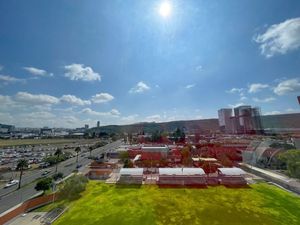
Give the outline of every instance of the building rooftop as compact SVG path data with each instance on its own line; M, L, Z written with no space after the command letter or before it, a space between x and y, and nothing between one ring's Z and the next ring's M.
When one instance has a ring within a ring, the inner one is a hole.
M235 167L231 168L218 168L218 170L221 174L231 176L237 176L242 175L247 173L243 170L239 168Z
M203 175L206 173L200 168L159 168L159 174L162 175Z
M143 175L143 168L121 168L120 173L120 175L133 175L137 176L139 175Z

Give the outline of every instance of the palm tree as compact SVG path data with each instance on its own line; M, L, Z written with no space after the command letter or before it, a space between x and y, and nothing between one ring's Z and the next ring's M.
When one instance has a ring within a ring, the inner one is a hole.
M55 175L57 172L58 168L59 158L63 153L62 149L58 148L57 148L56 152L54 154L56 157L56 162Z
M20 172L19 180L18 189L20 189L21 185L21 181L23 173L23 170L26 168L28 168L28 161L25 159L20 159L19 161L18 159L17 166L17 170L21 171Z
M81 148L80 147L76 147L75 149L76 155L76 161L78 167L78 159L79 153L81 150Z
M92 151L95 149L91 146L89 148L90 156L91 158Z

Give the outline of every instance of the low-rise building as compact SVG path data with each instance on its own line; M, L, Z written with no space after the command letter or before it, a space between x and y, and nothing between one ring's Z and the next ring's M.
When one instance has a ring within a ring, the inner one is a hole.
M220 184L227 186L243 186L247 185L247 182L243 176L244 174L245 176L246 172L239 168L235 167L231 168L218 168L218 172L220 181Z
M159 176L157 184L160 186L191 186L204 187L207 185L205 177L205 172L200 168L159 168Z
M141 185L143 181L143 168L121 168L120 172L120 176L118 180L117 179L117 184L134 184Z

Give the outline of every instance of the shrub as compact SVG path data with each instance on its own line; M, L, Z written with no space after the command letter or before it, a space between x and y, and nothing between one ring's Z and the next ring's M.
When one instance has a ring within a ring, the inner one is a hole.
M36 190L39 191L45 191L50 189L52 182L52 178L48 177L43 179L39 181L38 181L35 187Z
M81 175L76 175L74 176L73 176L67 180L65 182L59 192L59 196L62 198L70 200L74 200L79 198L80 197L80 193L84 191L86 187L88 180L85 176Z
M56 180L64 178L63 177L63 173L61 172L59 172L53 175L53 178L56 182Z

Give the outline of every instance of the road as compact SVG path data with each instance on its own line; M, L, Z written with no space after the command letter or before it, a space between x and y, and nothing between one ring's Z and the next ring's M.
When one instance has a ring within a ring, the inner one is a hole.
M42 170L36 170L26 174L22 180L22 185L21 189L17 190L17 185L4 189L0 189L0 213L1 213L22 202L28 199L35 194L38 193L34 188L36 182L34 182L36 179L41 178ZM76 168L76 157L75 157L62 162L58 165L58 172L62 172L66 176L72 173ZM102 153L110 150L111 149L115 149L121 145L121 141L117 141L112 143L111 143L104 146L96 149L92 151L92 156L97 156ZM81 164L83 168L89 164L91 160L84 157L79 156L79 164ZM55 167L49 167L46 169L52 171L45 177L53 175L55 171ZM86 153L87 156L90 153Z

